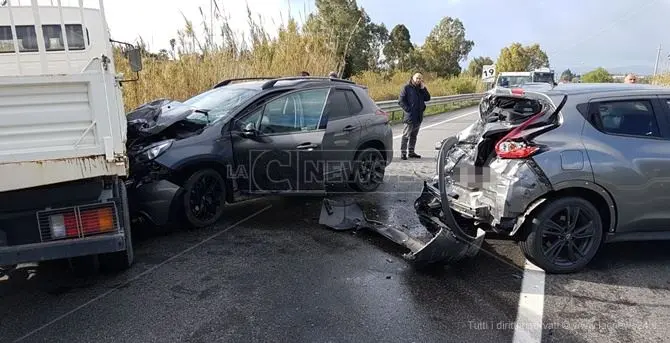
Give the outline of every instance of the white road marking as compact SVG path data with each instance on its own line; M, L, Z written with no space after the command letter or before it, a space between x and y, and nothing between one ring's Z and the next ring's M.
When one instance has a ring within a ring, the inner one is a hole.
M457 119L477 113L478 113L478 111L475 111L467 113L454 117L435 123L420 128L420 130L421 130L437 126ZM393 137L393 139L398 139L402 137L402 134Z
M513 342L516 343L541 342L542 336L545 281L545 272L541 269L530 262L526 260L524 271L523 279L514 331Z

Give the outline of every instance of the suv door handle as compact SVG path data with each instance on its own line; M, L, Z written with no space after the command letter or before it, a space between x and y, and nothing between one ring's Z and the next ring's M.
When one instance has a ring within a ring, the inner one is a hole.
M342 129L342 131L347 132L353 131L357 129L358 127L352 125L348 125Z
M295 148L300 149L314 149L319 147L319 145L311 143L304 143L299 145Z

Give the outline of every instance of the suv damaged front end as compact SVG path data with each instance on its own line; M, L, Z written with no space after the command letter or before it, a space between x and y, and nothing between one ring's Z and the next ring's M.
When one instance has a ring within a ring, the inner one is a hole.
M524 216L539 204L538 199L552 190L552 185L531 157L543 153L545 147L533 142L533 137L554 129L560 125L560 110L567 100L565 96L557 107L546 94L518 89L494 89L483 98L480 104L480 119L455 136L447 138L438 145L437 171L432 180L424 182L422 193L416 200L414 206L421 222L430 231L448 230L460 245L453 244L452 261L473 253L473 248L480 247L484 231L513 237L522 226Z

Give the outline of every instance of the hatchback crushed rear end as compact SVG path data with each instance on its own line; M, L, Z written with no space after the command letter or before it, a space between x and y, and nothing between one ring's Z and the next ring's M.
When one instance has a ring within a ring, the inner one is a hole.
M436 173L432 180L424 182L422 193L415 203L415 209L423 225L432 231L448 229L465 249L474 244L478 245L482 231L520 239L526 216L545 200L543 196L553 191L553 183L559 181L551 171L566 169L560 174L573 180L583 179L586 183L592 176L587 156L581 142L567 139L566 132L580 132L582 122L565 122L561 111L567 100L567 95L551 91L551 85L530 85L523 88L496 88L488 92L481 101L479 108L480 116L474 123L453 137L448 137L435 147L439 150ZM458 251L452 251L456 255L463 255Z

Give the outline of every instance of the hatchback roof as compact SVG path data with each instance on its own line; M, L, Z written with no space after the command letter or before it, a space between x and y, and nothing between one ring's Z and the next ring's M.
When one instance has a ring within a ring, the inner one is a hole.
M573 95L593 93L625 92L636 91L656 91L664 93L670 92L670 88L655 85L645 84L608 83L569 83L565 84L560 84L545 92L548 94L556 94Z

